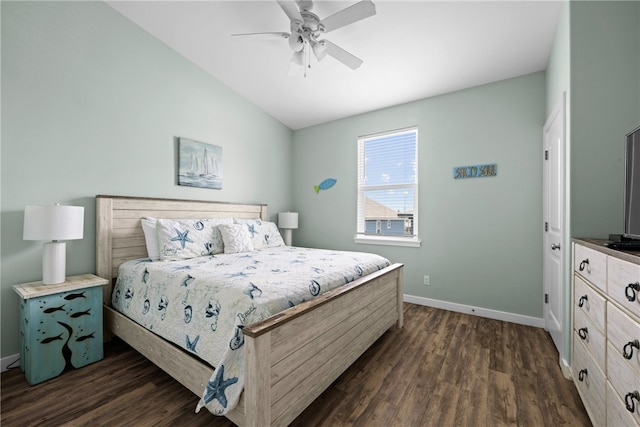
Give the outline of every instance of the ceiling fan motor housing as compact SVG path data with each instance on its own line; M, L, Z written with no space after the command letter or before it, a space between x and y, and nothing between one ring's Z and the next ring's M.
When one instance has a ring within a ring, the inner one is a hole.
M314 3L310 0L296 0L294 4L291 0L276 0L279 5L290 20L290 33L279 32L263 33L235 34L235 36L262 36L283 38L287 39L289 46L294 52L291 63L304 64L306 69L309 65L309 54L311 50L320 62L327 54L345 65L355 70L362 64L362 60L327 40L317 40L324 34L374 15L376 14L375 6L371 0L361 0L354 4L331 15L323 20L311 11Z
M319 17L313 13L307 10L301 10L299 14L303 17L303 22L295 21L291 21L291 31L292 37L290 37L289 42L291 49L297 52L303 49L305 42L311 43L315 43L320 35L324 31L324 27L321 23ZM292 35L298 35L296 37Z

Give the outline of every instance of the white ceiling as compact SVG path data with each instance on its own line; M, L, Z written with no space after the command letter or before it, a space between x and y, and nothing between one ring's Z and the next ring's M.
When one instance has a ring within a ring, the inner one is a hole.
M546 69L562 5L560 1L415 1L375 0L377 15L326 34L323 38L331 41L364 61L360 68L352 70L328 56L320 63L313 58L307 76L287 76L292 53L286 40L250 40L229 37L233 33L289 31L289 20L275 0L251 1L230 1L106 1L110 6L287 126L294 130L366 112ZM312 11L322 19L357 1L316 1Z

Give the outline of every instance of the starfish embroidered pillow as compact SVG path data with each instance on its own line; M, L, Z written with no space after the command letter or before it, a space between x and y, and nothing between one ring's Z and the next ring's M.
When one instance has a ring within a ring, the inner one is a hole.
M233 220L237 224L243 225L247 230L249 232L254 249L261 249L280 246L286 246L280 234L276 224L272 222L263 221L259 219L236 219Z
M218 228L219 224L233 224L232 218L221 218L219 219L158 219L156 224L158 241L158 247L161 261L168 261L179 260L211 255L224 252L222 237Z

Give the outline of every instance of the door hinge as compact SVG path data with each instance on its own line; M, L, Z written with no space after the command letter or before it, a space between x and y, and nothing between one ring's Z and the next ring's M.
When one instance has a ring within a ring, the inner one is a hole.
M548 304L549 302L549 294L545 294L545 298L544 296L545 301L544 302Z
M547 150L545 150L544 156L545 160L549 160L549 151Z
M545 223L544 229L545 227L545 232L548 232L549 230L549 224L550 223L546 222Z

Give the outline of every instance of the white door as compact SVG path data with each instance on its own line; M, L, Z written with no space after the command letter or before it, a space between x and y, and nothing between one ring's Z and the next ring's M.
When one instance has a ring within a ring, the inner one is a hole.
M565 105L565 93L562 98L549 117L544 127L543 136L544 153L543 168L543 219L544 223L543 240L543 263L544 313L545 327L549 332L558 350L561 360L566 360L564 353L565 334L571 333L565 330L570 326L563 327L565 316L565 294L564 275L565 253L570 249L565 246Z

